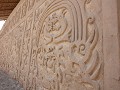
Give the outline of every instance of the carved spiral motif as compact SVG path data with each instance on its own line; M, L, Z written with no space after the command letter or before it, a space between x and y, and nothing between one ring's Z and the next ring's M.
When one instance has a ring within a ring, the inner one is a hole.
M84 44L80 44L82 45L79 45L79 53L84 56L85 55L85 51L86 47Z

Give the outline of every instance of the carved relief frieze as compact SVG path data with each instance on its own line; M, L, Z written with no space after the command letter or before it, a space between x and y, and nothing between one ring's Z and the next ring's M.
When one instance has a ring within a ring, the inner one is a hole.
M21 18L22 18L26 15L27 11L28 4L28 0L25 0L22 6L22 11ZM30 1L31 0L29 0L29 1Z
M85 90L85 89L90 90L90 89L95 90L100 90L100 86L101 87L99 83L102 77L101 76L101 71L102 63L101 56L98 50L97 49L97 43L99 39L99 33L94 14L91 12L87 12L86 4L90 4L92 2L87 0L86 0L79 2L70 0L66 1L61 0L57 0L55 1L51 1L41 14L37 14L41 16L39 16L38 28L39 30L38 39L37 39L39 43L35 46L37 47L38 45L38 51L33 51L36 59L36 52L37 54L37 62L35 58L34 61L34 65L35 63L38 68L39 69L33 69L38 73L32 76L39 76L37 88L42 88L50 90L76 90L80 89ZM37 77L32 77L35 78ZM40 85L41 87L38 86Z
M20 65L20 78L19 76L21 83L22 81L25 88L27 80L29 67L30 58L31 48L30 50L31 42L31 29L33 17L33 14L32 14L27 18L26 22L25 29L23 37L22 48L21 58Z
M29 0L28 3L29 1L28 6L28 10L31 10L33 8L35 1L36 0Z
M10 33L6 35L1 39L0 38L0 43L2 42L5 44L0 44L0 58L1 59L0 68L4 68L14 78L20 81L23 85L26 90L102 90L103 80L103 72L102 45L100 41L102 41L101 37L102 37L101 27L101 23L100 19L98 20L100 9L94 5L94 2L98 3L97 0L26 0L24 1L18 10L19 14L17 13L13 16L14 20L10 26L14 28ZM14 26L17 22L17 21L21 22L21 19L25 19L23 23L18 24L15 28Z

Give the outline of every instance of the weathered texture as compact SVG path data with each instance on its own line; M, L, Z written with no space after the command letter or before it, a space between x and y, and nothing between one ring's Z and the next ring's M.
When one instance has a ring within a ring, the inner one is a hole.
M21 82L26 90L111 90L107 88L110 84L108 77L111 78L107 73L107 69L109 69L106 65L107 54L109 50L106 43L110 41L104 38L104 36L109 27L102 24L108 18L103 16L107 14L103 9L103 0L21 0L6 22L6 23L0 34L0 65L1 69L6 71L9 75ZM113 67L112 71L115 69L119 70L119 68L115 68ZM114 90L119 90L119 85L118 87ZM116 52L115 55L119 54L119 52ZM117 62L119 58L115 58ZM104 86L108 81L108 85ZM109 76L104 76L104 73ZM112 52L110 53L111 57L112 57Z

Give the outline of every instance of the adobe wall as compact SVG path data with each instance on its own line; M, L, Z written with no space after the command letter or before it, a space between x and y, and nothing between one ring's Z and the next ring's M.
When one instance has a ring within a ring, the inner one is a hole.
M120 62L119 55L119 42L118 23L117 0L21 0L20 2L9 17L0 34L0 69L5 71L14 78L19 81L23 85L26 90L120 90L120 69L119 60ZM112 6L107 3L113 4L113 8Z

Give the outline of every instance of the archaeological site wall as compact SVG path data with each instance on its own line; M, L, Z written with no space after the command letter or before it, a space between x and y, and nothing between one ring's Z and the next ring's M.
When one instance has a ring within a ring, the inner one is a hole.
M20 2L11 14L7 20L0 34L0 69L5 71L13 78L19 81L23 86L27 90L120 90L120 57L119 49L120 51L119 44L120 46L119 39L119 27L118 22L119 24L118 15L118 5L117 0L21 0Z

